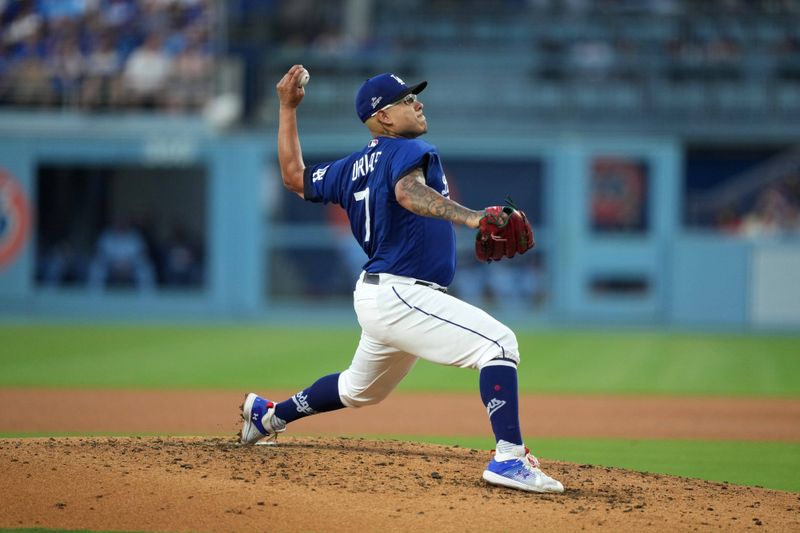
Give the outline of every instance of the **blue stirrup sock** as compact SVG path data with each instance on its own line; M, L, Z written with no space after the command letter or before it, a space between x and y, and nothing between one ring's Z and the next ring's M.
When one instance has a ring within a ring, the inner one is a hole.
M504 359L494 359L480 370L479 384L482 401L486 408L495 437L499 445L498 449L509 444L519 446L523 444L520 427L519 416L518 387L517 370L516 366L512 361Z
M278 422L288 423L313 414L345 408L340 399L338 389L339 372L322 377L310 386L284 401L277 404L275 410L275 416L279 419Z

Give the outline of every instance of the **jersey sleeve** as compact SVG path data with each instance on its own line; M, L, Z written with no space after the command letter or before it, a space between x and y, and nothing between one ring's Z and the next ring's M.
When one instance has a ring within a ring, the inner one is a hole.
M340 160L313 165L306 168L304 172L304 199L316 203L327 203L331 202L340 204L341 188L337 185L342 178L343 169L347 168L347 158Z
M391 173L391 186L393 190L397 182L415 168L423 168L427 178L429 164L435 160L438 165L438 154L436 148L432 145L426 142L419 140L413 140L403 145L397 152L392 160Z

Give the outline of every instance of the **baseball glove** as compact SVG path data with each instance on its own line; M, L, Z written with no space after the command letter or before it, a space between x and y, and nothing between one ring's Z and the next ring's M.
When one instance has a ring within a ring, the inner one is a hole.
M484 209L484 215L481 219L475 243L475 252L478 260L488 262L499 260L503 257L511 258L518 253L522 254L535 246L532 228L525 214L515 206L508 198L505 206L492 206Z

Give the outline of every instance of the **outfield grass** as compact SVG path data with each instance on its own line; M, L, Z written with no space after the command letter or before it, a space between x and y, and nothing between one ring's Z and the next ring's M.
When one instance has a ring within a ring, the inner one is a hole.
M307 384L322 375L346 368L358 341L357 329L309 329L244 326L20 326L0 325L0 387L116 388L204 388L227 389L260 388L293 389ZM762 396L800 396L800 336L784 336L650 332L547 331L518 333L523 360L519 370L521 392ZM407 391L475 391L477 375L474 371L441 367L422 361L400 386Z

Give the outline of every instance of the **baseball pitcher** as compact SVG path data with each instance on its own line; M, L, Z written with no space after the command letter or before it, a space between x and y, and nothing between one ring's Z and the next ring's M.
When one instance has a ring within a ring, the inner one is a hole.
M354 306L363 333L348 370L326 376L279 404L252 393L246 395L242 408L243 424L239 440L248 445L263 439L274 439L293 421L309 415L348 407L357 408L381 402L409 372L419 357L443 365L478 369L480 391L497 442L495 453L482 475L487 482L526 491L563 493L563 484L542 472L538 460L526 449L521 435L518 409L517 368L520 358L516 336L509 328L481 310L446 293L454 276L456 252L454 223L477 229L475 252L480 261L494 261L528 251L534 245L532 229L525 215L511 204L474 211L449 199L448 185L437 148L419 138L428 131L423 103L417 98L427 85L426 81L410 86L394 74L382 74L364 81L355 98L356 113L373 137L362 149L342 159L305 167L298 132L296 109L304 97L308 73L301 65L292 66L276 86L280 102L278 140L278 155L284 186L307 201L339 204L347 213L352 233L369 258L354 286Z

